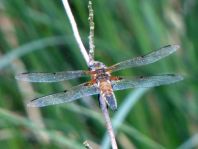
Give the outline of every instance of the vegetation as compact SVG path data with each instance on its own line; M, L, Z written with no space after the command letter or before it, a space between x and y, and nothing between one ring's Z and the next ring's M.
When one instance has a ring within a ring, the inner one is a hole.
M197 139L198 105L197 80L196 76L198 73L197 65L198 61L198 54L195 49L198 48L198 32L197 28L198 24L197 17L198 2L194 0L148 0L144 1L136 0L94 0L93 4L95 15L95 43L96 47L95 56L96 60L102 61L108 66L127 59L148 53L165 45L172 44L179 44L181 47L179 51L172 55L154 64L138 68L120 71L114 75L138 76L143 75L153 75L169 73L176 73L181 74L185 77L185 81L170 85L147 89L132 89L116 92L118 104L118 111L110 113L113 120L118 126L116 135L119 147L129 149L134 147L139 149L150 148L175 148L186 149L198 146ZM64 90L88 80L89 78L79 79L57 83L31 83L16 81L14 75L21 72L53 72L67 70L74 70L87 69L86 64L79 50L73 35L70 24L65 13L61 0L41 1L43 0L0 0L0 129L0 147L13 149L30 148L83 148L83 142L87 140L100 145L102 141L105 149L105 134L106 130L100 109L98 105L97 96L88 97L72 103L46 107L38 109L26 107L26 103L32 99L45 95ZM87 0L71 0L70 4L86 47L88 47L88 40L89 30Z

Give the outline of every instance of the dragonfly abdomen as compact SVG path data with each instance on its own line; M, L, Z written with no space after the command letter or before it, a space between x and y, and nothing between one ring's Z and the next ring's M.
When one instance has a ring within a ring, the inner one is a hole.
M107 105L112 109L110 110L116 111L117 109L117 104L115 96L113 92L109 94L105 94L104 96L104 100L105 98Z
M108 81L103 81L99 83L100 93L101 95L105 100L108 106L114 111L117 109L117 104L115 96L113 92L113 91L110 81L106 80Z

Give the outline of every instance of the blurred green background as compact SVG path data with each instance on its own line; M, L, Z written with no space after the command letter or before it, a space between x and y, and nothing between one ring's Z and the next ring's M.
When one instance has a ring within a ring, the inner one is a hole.
M197 18L198 14L198 1L192 0L93 0L95 16L95 43L96 47L95 56L96 60L102 61L108 66L127 59L148 53L163 46L170 44L178 44L181 46L180 50L168 57L154 64L138 68L124 70L116 73L116 75L138 76L141 75L153 75L169 73L176 73L181 74L185 77L185 81L170 85L147 89L131 89L124 91L119 91L115 93L118 101L118 111L109 113L114 122L122 122L117 129L117 133L116 137L118 142L119 148L127 149L136 148L145 149L149 148L188 149L198 147L198 109L197 74L198 54L195 49L198 49L198 22ZM103 118L98 105L97 96L90 97L78 100L72 103L47 107L39 109L31 108L26 107L26 103L32 99L45 95L64 90L83 82L90 78L79 79L57 83L31 83L16 81L14 75L21 72L51 72L67 70L74 70L87 69L86 64L80 52L73 36L70 24L64 10L61 0L42 1L38 0L1 0L0 3L0 148L9 148L13 149L30 148L83 148L83 142L87 140L99 145L104 144L101 148L105 148L105 134L106 130ZM88 48L89 22L88 24L88 0L69 0L70 4L76 20L80 33L87 48Z

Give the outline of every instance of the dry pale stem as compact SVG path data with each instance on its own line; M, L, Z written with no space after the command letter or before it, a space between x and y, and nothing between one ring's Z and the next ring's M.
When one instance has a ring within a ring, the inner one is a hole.
M92 3L90 0L88 5L89 13L89 19L88 17L90 28L90 34L88 38L89 38L89 54L92 59L94 58L94 51L95 47L94 42L94 13L92 7Z
M73 32L78 45L83 56L88 66L89 66L89 56L84 46L80 36L78 30L74 17L71 11L70 7L68 3L68 0L62 0L66 13L69 19L70 23L72 27Z
M109 115L105 101L102 97L101 95L99 99L99 100L102 112L105 119L107 130L111 141L112 147L112 149L116 149L118 148L117 145L115 138L114 132L113 129Z
M87 52L83 44L80 36L78 30L77 26L72 13L69 5L67 0L62 0L62 1L64 5L65 10L68 16L69 20L71 24L74 35L79 47L82 54L88 66L92 61L94 57L94 47L95 49L94 42L94 30L93 13L92 4L90 0L89 3L89 7L88 5L89 11L89 17L90 27L89 44L90 48L89 55ZM117 145L111 122L107 108L104 100L100 95L100 98L99 98L102 111L103 114L105 119L107 129L109 134L113 149L117 149L118 148Z

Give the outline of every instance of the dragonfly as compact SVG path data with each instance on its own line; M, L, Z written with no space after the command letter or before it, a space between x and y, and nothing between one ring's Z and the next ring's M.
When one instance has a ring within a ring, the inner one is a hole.
M146 55L137 57L127 60L121 62L108 67L104 64L102 62L93 60L90 64L88 70L64 71L60 72L48 73L43 72L39 73L32 72L34 73L23 73L16 75L15 78L19 80L31 82L55 82L73 79L90 76L90 81L84 83L71 88L71 89L61 92L41 97L31 100L26 106L33 107L43 107L51 105L60 104L71 102L80 98L98 94L100 96L104 99L106 104L111 110L115 111L117 108L117 103L114 91L122 90L132 88L146 88L169 84L177 82L183 80L183 76L176 74L167 74L152 76L143 76L132 78L133 77L118 76L114 76L110 74L112 73L121 70L129 68L138 67L150 64L168 56L176 51L179 47L179 45L169 45L161 48L150 53Z

